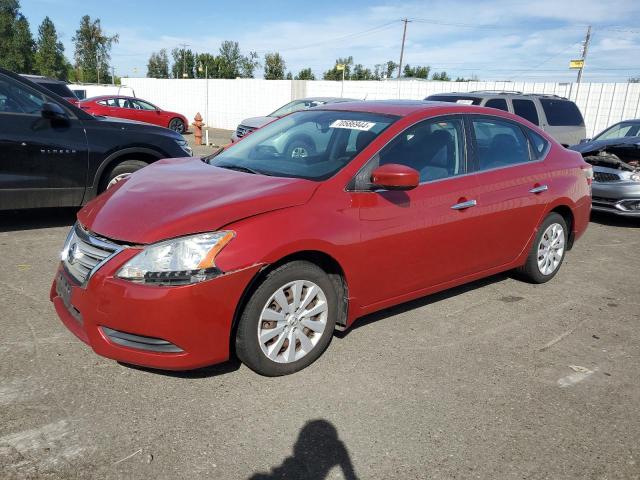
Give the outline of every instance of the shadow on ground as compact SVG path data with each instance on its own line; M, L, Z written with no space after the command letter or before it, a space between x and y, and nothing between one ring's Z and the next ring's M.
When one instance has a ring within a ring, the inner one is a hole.
M238 370L241 366L241 362L235 358L223 363L214 365L192 370L180 371L161 370L128 364L123 362L118 362L121 366L132 369L159 375L167 376L176 378L191 379L197 379L208 378L227 374Z
M9 232L13 231L70 226L74 224L78 208L45 208L41 209L32 209L20 210L0 211L0 232Z
M591 222L596 223L607 226L616 227L636 228L640 228L640 216L636 218L626 217L596 211L592 211L591 216Z

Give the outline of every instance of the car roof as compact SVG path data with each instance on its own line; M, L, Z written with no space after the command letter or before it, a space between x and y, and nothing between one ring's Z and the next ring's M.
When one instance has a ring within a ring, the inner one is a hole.
M433 109L446 109L452 112L466 112L473 111L486 112L487 108L443 102L419 100L372 100L370 101L362 101L344 102L336 104L319 106L314 108L314 110L328 110L351 111L384 114L389 114L399 116L406 116L421 111Z
M442 92L431 94L426 98L442 96L459 96L468 97L485 98L508 97L526 97L551 98L553 99L571 101L565 97L564 97L553 94L531 93L524 93L519 91L497 90L477 90L479 91L459 92Z
M340 97L304 97L306 98L296 99L292 101L315 101L327 103L351 102L358 100L356 99L346 98Z
M37 83L54 83L68 85L68 83L64 81L50 78L48 77L37 75L25 74L21 74L19 75L30 80Z

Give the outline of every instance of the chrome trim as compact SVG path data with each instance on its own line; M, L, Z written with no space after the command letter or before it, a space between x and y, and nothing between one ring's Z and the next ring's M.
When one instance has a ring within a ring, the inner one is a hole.
M463 210L477 205L477 201L475 199L473 200L469 200L464 202L458 203L450 207L451 209L458 210Z
M540 185L540 186L530 189L529 192L535 194L541 193L548 190L548 186L546 185Z

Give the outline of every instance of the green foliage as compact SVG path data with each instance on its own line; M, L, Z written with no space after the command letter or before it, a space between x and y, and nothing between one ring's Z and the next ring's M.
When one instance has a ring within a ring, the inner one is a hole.
M232 79L240 77L243 60L243 57L240 50L238 42L228 41L223 41L219 50L219 78L225 78Z
M324 72L323 77L324 80L342 80L343 76L343 70L338 70L337 65L341 64L345 66L344 73L344 79L347 80L350 78L351 72L351 67L353 64L353 58L354 57L350 56L346 58L339 58L337 59L334 67L328 71Z
M173 63L172 70L172 76L177 79L184 78L195 78L195 54L189 49L176 49L178 48L172 50Z
M74 56L76 69L78 69L80 80L87 83L98 83L106 81L110 76L110 69L109 65L111 48L113 44L118 42L118 35L110 36L106 35L101 26L100 18L92 21L90 15L86 15L81 18L80 26L72 39L75 46Z
M252 51L246 56L242 56L241 69L241 78L254 78L254 73L255 69L259 68L260 64L258 60L259 57L256 51Z
M391 78L392 77L395 70L398 69L398 64L393 61L390 60L386 62L386 74L387 78Z
M307 68L300 70L298 74L295 76L295 80L314 80L316 79L314 74L311 69L312 68Z
M33 73L34 67L34 61L35 45L29 28L29 24L27 20L19 11L20 5L17 0L0 0L0 66L19 73Z
M293 80L293 76L291 72L289 71L286 76L286 79L289 80Z
M195 59L195 68L196 66L195 74L196 78L218 78L219 65L219 61L218 57L208 53L204 53L200 54L196 54Z
M264 69L264 78L267 80L280 80L285 78L286 65L284 60L278 52L272 53L266 53L264 57L265 58Z
M432 80L439 81L451 81L451 79L446 72L447 71L443 71L439 73L438 72L434 72L432 76Z
M59 41L55 26L49 17L45 17L38 30L38 39L36 43L35 62L35 71L41 75L62 80L67 80L68 74L67 61L64 56L64 48L62 42Z
M350 77L350 80L373 80L375 79L374 75L370 69L365 67L361 64L356 64L354 67L353 72Z
M403 70L403 76L409 78L428 79L430 72L431 68L428 66L421 66L411 67L408 63Z
M169 62L168 55L166 49L161 49L160 51L152 53L148 61L147 68L147 77L152 78L169 78Z

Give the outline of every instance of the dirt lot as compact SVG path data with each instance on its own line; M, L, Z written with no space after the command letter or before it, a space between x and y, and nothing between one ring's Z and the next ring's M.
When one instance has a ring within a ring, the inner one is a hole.
M28 214L0 213L0 478L196 479L343 478L351 479L470 478L601 479L640 478L640 223L597 216L552 283L536 287L501 275L361 319L356 329L336 337L323 357L308 370L283 378L263 378L235 362L187 373L167 373L132 368L98 357L59 323L48 297L58 253L76 212L47 210Z

